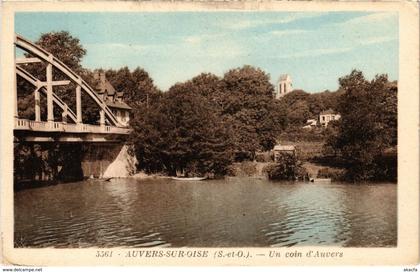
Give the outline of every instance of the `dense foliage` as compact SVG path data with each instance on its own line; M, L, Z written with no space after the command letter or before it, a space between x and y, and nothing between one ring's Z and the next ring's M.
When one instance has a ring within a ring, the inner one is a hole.
M156 99L161 93L154 84L153 80L145 70L139 67L135 68L132 72L128 67L124 67L118 70L109 69L105 71L106 77L111 83L116 90L123 91L123 99L127 104L133 108L142 107L147 107L149 102Z
M369 81L364 78L362 72L354 70L351 74L339 79L340 87L344 92L338 104L338 109L342 117L337 124L337 129L336 133L332 133L327 142L327 147L334 151L336 159L341 160L344 164L347 170L346 174L348 178L352 180L395 179L397 166L396 156L397 134L397 85L388 81L387 76L383 75L376 76L373 80Z
M221 82L223 90L221 94L222 114L224 121L232 126L236 160L241 160L254 159L256 151L263 151L272 149L276 141L276 137L286 125L285 109L281 103L273 98L274 87L269 81L269 76L260 69L249 66L244 67L231 70L227 72Z
M304 171L300 163L297 158L294 154L283 153L278 155L278 162L273 164L268 165L263 171L265 172L270 180L278 180L293 181L304 177Z
M160 97L156 97L148 108L139 107L135 109L134 119L131 123L134 130L132 138L139 163L139 168L151 172L164 171L174 175L177 171L188 175L203 174L217 175L225 174L230 163L235 160L254 159L256 151L262 151L271 149L275 143L276 135L281 131L285 124L284 108L273 98L273 87L269 82L269 76L260 70L249 66L245 66L227 72L222 79L212 74L202 74L184 83L179 83L173 86Z
M229 133L228 127L221 123L216 112L212 110L212 105L198 93L192 92L187 88L188 84L177 84L164 94L162 98L155 102L148 108L138 108L135 113L135 117L131 124L134 130L131 137L139 163L139 168L151 172L163 171L171 175L180 174L185 174L190 176L207 174L212 175L224 174L232 158Z
M55 56L62 62L74 71L79 72L82 70L81 61L87 52L80 43L80 40L77 38L72 36L69 32L65 31L56 32L44 33L40 37L35 43Z
M308 93L302 90L295 90L285 95L281 100L281 102L284 103L287 110L287 118L289 126L296 127L300 127L304 125L308 119L317 119L319 114L321 111L331 109L337 111L338 109L338 102L342 93L340 90L336 92L331 92L327 90L323 92L317 93Z

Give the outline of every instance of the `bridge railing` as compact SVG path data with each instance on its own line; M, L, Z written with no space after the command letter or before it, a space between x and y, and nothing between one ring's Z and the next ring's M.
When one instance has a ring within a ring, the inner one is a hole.
M14 129L17 130L26 130L30 129L29 124L29 120L23 119L15 119Z
M77 124L57 122L50 122L36 121L16 118L15 123L14 130L27 130L45 132L54 132L77 133L93 133L116 134L129 134L131 130L127 128L123 128L111 126L102 126L86 124Z

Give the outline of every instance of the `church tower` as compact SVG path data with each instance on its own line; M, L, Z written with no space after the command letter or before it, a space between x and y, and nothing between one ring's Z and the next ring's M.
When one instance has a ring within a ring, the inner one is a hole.
M281 74L279 78L277 83L275 97L277 99L279 99L288 93L292 91L292 82L291 77L287 74Z

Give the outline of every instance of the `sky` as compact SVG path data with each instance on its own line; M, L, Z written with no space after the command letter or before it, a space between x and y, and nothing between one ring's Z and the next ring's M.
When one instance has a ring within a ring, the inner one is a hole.
M103 68L118 69L127 65L131 70L140 67L146 70L160 89L164 91L177 82L183 82L203 72L213 73L220 76L231 69L248 65L257 66L270 75L271 81L274 85L281 74L290 74L294 88L312 92L327 90L335 91L338 87L338 78L347 75L354 69L361 70L369 80L377 74L388 74L390 80L398 80L398 57L399 53L398 12L381 13L353 12L187 12L85 13L38 13L15 13L15 32L33 41L37 40L43 32L68 30L72 36L79 38L82 45L87 51L82 61L83 66L90 69Z

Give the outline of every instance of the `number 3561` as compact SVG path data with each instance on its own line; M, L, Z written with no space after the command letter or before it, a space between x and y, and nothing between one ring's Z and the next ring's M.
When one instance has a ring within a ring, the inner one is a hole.
M104 251L100 250L99 252L98 250L95 257L104 258L108 257L112 257L112 253L114 252L110 251Z

